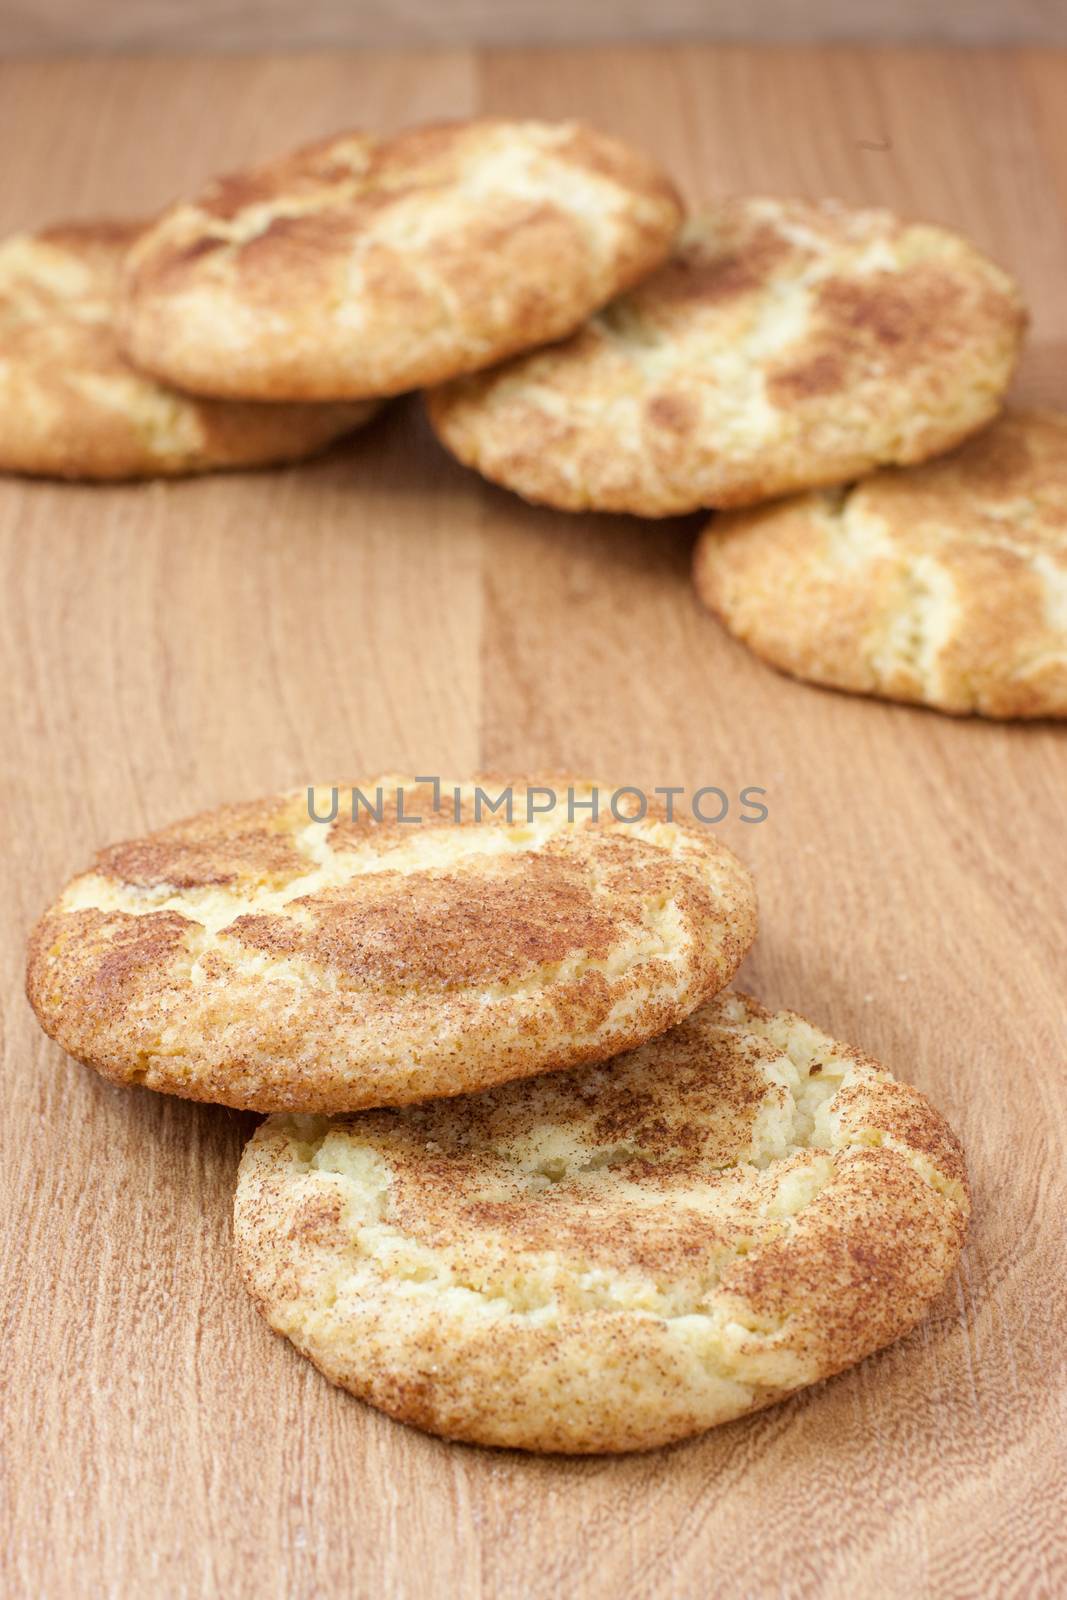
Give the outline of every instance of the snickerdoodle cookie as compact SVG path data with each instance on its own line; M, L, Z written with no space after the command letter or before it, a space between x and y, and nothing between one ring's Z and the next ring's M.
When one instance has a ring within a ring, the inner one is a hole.
M921 1094L791 1012L771 1013L741 994L727 991L663 1037L610 1062L422 1106L338 1118L272 1117L257 1130L242 1160L235 1206L235 1243L240 1274L267 1320L333 1380L397 1418L451 1438L542 1451L619 1451L665 1444L762 1407L865 1357L913 1327L945 1285L961 1250L969 1209L965 1162L954 1134Z
M570 334L586 316L667 258L682 217L674 186L652 162L617 141L576 123L551 123L488 118L412 129L385 140L358 133L336 135L265 167L213 181L198 197L167 210L130 256L122 325L128 353L143 368L189 390L230 398L328 400L393 394L481 368L515 352Z
M699 596L742 641L779 669L823 685L932 706L945 712L1004 718L1067 717L1067 415L1033 412L1007 415L951 454L920 467L882 471L842 489L796 497L760 510L723 516L712 521L698 544L693 572Z
M615 300L569 340L435 390L429 399L430 417L441 440L462 462L529 499L569 510L602 510L658 517L704 508L745 506L794 490L841 482L882 463L913 463L946 450L995 416L1012 373L1026 318L1014 282L964 239L939 227L907 224L882 211L850 211L836 204L749 198L724 201L691 220L671 261L629 293Z
M627 791L613 816L607 790L597 819L586 808L593 785L556 779L557 805L546 811L550 780L482 780L489 801L510 795L511 807L488 812L474 783L422 783L393 777L342 788L334 821L312 820L306 790L217 810L100 853L93 867L72 881L31 936L27 991L43 1027L72 1055L119 1081L256 1110L339 1111L448 1095L612 1055L671 1027L730 981L754 936L757 906L749 874L707 825L668 819ZM320 790L314 813L329 817L329 794Z

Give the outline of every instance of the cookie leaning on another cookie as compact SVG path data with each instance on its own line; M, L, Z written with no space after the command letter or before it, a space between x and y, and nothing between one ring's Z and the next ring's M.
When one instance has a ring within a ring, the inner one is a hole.
M970 1207L959 1141L921 1094L790 1012L771 1013L743 995L728 992L646 1047L609 1062L452 1101L334 1120L272 1117L257 1130L242 1159L235 1204L235 1246L239 1272L268 1322L332 1379L400 1420L451 1438L542 1451L621 1451L667 1444L759 1408L846 1367L903 1334L921 1318L956 1266Z
M694 578L700 599L756 653L781 670L826 686L923 704L948 712L1002 718L1067 717L1067 415L1031 412L1007 415L953 453L921 467L878 473L846 489L796 498L758 511L719 517L704 531L695 553Z
M592 509L660 517L710 507L749 505L794 490L843 481L884 462L914 462L948 449L996 415L1014 367L1026 318L1015 283L966 241L942 228L900 222L888 213L773 199L734 199L715 206L689 222L669 264L598 314L569 341L438 389L429 396L430 417L441 441L465 464L531 500L574 511Z
M576 123L517 122L490 118L411 129L385 141L357 133L337 135L262 168L214 181L199 196L166 212L131 255L121 325L127 350L136 363L189 390L233 398L319 400L388 395L484 367L514 352L569 334L588 314L666 259L683 215L675 188L655 165L619 142Z
M747 871L706 826L667 821L651 807L644 821L593 820L583 810L592 786L573 783L576 822L568 822L565 788L554 811L525 822L528 779L512 782L513 824L502 810L476 821L478 798L470 781L461 786L461 819L454 821L450 781L436 795L432 785L387 776L356 786L381 806L381 821L342 800L333 823L310 821L305 790L220 809L100 853L94 868L74 880L32 934L26 987L42 1027L71 1054L118 1081L255 1110L334 1111L448 1095L612 1055L672 1026L730 980L756 933L755 893ZM627 794L619 813L635 816L639 802ZM316 813L329 814L329 795L319 792ZM490 781L493 800L506 780Z
M130 223L99 221L67 224L11 237L0 244L0 471L80 479L117 480L266 465L305 458L368 420L377 408L370 403L305 406L215 402L180 393L135 370L120 353L113 327L114 301L122 260L142 228Z

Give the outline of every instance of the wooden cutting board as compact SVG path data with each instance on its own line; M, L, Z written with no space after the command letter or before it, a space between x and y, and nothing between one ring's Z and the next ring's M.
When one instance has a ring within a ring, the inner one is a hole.
M775 677L697 611L686 578L698 518L662 525L537 511L465 474L435 447L414 403L398 405L352 445L305 469L115 490L0 482L0 670L8 911L0 930L6 1082L2 1360L6 1372L8 1592L37 1596L708 1596L1054 1596L1067 1587L1065 1292L1065 734L1052 725L1002 727L837 696ZM926 1324L893 1349L794 1401L674 1450L623 1460L540 1460L451 1446L397 1426L333 1389L261 1323L230 1272L229 1215L236 1163L253 1118L107 1086L43 1040L20 994L24 932L43 904L96 847L214 803L330 774L551 767L595 771L632 783L766 787L769 820L723 829L759 876L764 926L743 983L863 1045L931 1094L964 1136L973 1172L976 1217L961 1272ZM382 126L474 110L585 117L649 146L696 196L730 190L827 193L957 225L1022 276L1035 317L1019 394L1067 406L1066 54L691 48L72 62L0 67L0 221L9 229L71 214L145 212L211 172L350 123Z

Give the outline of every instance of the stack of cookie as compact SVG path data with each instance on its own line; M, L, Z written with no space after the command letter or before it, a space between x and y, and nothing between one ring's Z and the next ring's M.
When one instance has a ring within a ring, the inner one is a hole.
M102 224L56 228L0 246L0 469L105 479L297 460L361 424L384 398L426 386L436 434L462 461L527 498L567 510L623 511L654 518L707 508L728 510L699 540L697 592L728 627L777 667L826 685L995 717L1067 716L1067 418L1047 413L997 418L1019 353L1026 318L1017 286L969 243L946 230L831 204L740 197L709 206L685 224L677 191L653 162L583 126L488 119L411 130L389 140L344 133L251 172L216 180L145 227ZM942 465L917 467L978 435Z
M612 139L578 126L487 119L409 131L387 141L349 133L320 142L254 172L215 180L195 201L174 206L150 225L91 222L17 236L0 247L0 469L94 479L176 474L299 459L364 422L383 398L485 367L508 356L572 333L589 314L662 263L671 249L683 212L673 186L651 162Z
M437 389L428 402L438 436L461 460L526 497L567 510L625 511L652 518L718 507L697 544L694 575L699 596L732 632L781 670L827 686L994 718L1067 717L1067 415L1027 412L998 417L1020 350L1027 317L1016 285L966 241L941 228L904 224L886 213L766 199L734 199L687 222L670 262L563 342Z
M913 1327L954 1270L970 1209L963 1158L956 1137L921 1095L791 1012L772 1013L729 986L756 933L756 901L750 874L710 830L628 790L552 778L481 783L382 778L225 808L104 851L41 919L31 941L27 991L44 1029L73 1055L118 1082L270 1113L247 1147L237 1184L235 1236L239 1273L268 1321L332 1379L395 1417L448 1437L535 1450L620 1451L667 1443L769 1404L858 1360Z

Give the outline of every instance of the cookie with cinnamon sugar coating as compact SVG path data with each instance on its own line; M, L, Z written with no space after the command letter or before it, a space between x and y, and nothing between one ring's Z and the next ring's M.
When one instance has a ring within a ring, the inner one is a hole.
M428 398L430 418L440 439L460 461L528 499L572 511L592 510L662 517L701 509L747 506L790 492L844 481L883 463L912 463L944 452L996 415L1012 375L1026 321L1020 293L1011 278L964 238L944 228L904 222L884 211L854 211L832 202L742 197L720 201L689 219L670 262L598 313L569 340L437 388Z
M838 490L795 497L758 510L716 517L696 545L693 576L700 599L754 652L784 672L829 687L929 706L951 714L1020 719L1067 717L1067 414L1031 411L1009 413L955 451L923 466L879 472Z
M482 811L473 781L461 782L456 811L450 788L387 776L357 785L372 800L382 788L378 814L343 806L331 822L311 821L306 790L216 810L102 852L41 919L31 938L27 991L43 1028L69 1052L114 1080L254 1110L337 1111L450 1095L607 1056L671 1027L730 980L755 936L756 896L747 870L706 825L670 820L651 805L643 819L631 791L613 814L606 808L596 820L582 809L595 786L573 779L574 821L564 792L548 815L526 805L532 779L494 780L493 791L510 786L513 813ZM330 814L326 795L319 794L315 814Z
M682 215L681 201L666 175L639 151L581 124L483 118L411 128L385 139L354 131L327 138L265 166L216 180L163 214L130 256L120 325L128 355L142 368L188 390L233 399L337 400L391 395L487 366L511 354L571 333L591 312L658 265L670 252Z
M619 1452L667 1444L763 1407L860 1359L907 1332L925 1313L956 1267L970 1208L960 1143L927 1100L856 1049L842 1045L790 1011L771 1013L743 994L727 992L648 1045L603 1064L511 1084L463 1099L334 1119L273 1117L257 1130L242 1159L235 1204L235 1250L240 1275L268 1322L331 1379L399 1420L450 1438L537 1451Z

